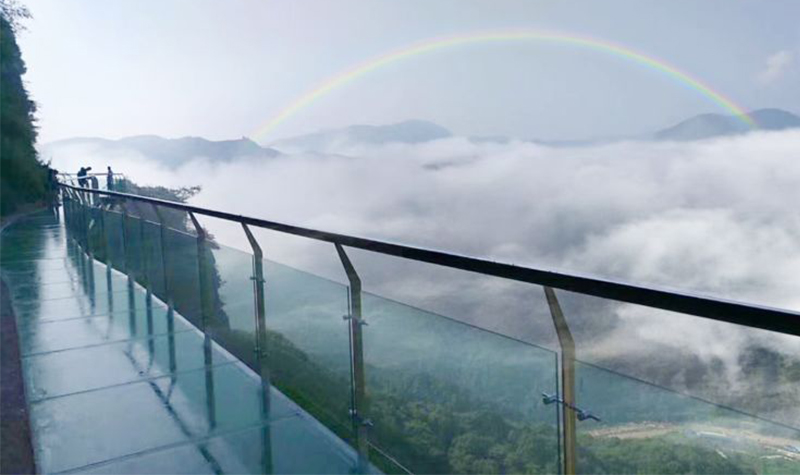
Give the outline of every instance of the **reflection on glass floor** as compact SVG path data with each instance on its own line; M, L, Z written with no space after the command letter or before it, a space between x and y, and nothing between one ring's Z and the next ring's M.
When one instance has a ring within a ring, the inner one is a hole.
M129 284L125 276L85 257L66 239L64 229L54 215L42 212L15 223L0 234L0 268L9 287L17 317L24 373L38 467L41 472L125 473L351 473L357 468L356 452L273 387L263 390L259 377L177 314L170 314L160 301L148 298L141 286Z

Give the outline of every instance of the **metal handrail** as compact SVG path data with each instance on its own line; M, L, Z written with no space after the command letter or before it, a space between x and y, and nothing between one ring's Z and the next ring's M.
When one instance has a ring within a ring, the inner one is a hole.
M125 193L85 188L59 183L61 187L79 192L126 199L221 219L312 239L430 264L559 289L596 297L691 315L800 337L800 312L728 300L687 292L634 284L592 276L525 267L462 255L329 232L193 206L187 204Z
M98 172L96 173L88 173L83 176L93 176L104 177L109 174L106 172ZM66 173L60 172L56 175L60 176L71 177L78 177L78 174L74 173ZM124 173L112 172L112 174L115 178L120 177L125 178Z

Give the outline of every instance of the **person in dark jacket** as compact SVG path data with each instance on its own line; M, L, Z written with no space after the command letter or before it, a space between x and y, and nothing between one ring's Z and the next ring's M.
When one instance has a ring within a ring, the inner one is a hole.
M107 190L109 191L113 191L114 185L114 174L110 166L108 166L107 169Z
M88 184L87 174L91 169L91 167L81 167L77 175L78 179L78 184L82 187L86 187Z
M77 173L78 183L79 186L84 186L85 182L85 179L87 172L85 167L81 167Z

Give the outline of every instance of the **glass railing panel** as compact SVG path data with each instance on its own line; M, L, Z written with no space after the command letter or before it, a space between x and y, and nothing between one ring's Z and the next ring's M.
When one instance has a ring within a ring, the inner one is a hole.
M102 221L102 210L93 207L86 210L89 218L89 229L87 230L88 238L88 247L95 258L100 261L105 262L107 258L106 253L107 253L106 238L103 228Z
M253 266L253 258L250 254L228 247L210 244L210 262L214 296L214 311L206 329L217 342L246 364L258 372L255 350L255 322Z
M370 430L370 441L411 471L419 473L556 473L559 469L557 408L543 403L542 393L557 394L557 360L554 352L493 333L415 308L369 294L363 294L364 317L368 324L363 328L369 410L368 415L374 425ZM392 466L381 466L385 471L396 471Z
M270 261L264 260L266 297L267 359L272 384L343 438L350 439L350 367L348 332L347 322L342 318L347 312L347 286Z
M705 474L734 473L800 473L800 430L670 390L583 362L576 363L577 406L601 420L588 419L578 422L578 473L690 473Z
M182 315L198 328L202 328L202 317L200 309L201 301L200 285L199 280L198 250L196 237L173 229L168 228L165 233L165 247L167 254L167 278L169 282L169 290L174 302L174 308Z
M94 275L94 294L98 296L110 293L120 293L127 290L127 277L122 273L113 270L109 271L108 267L104 264L95 262L92 271Z
M83 226L82 219L82 207L74 200L70 200L65 207L65 214L67 222L67 226L71 232L71 236L75 241L80 242L82 241Z
M152 292L163 301L167 302L164 277L165 273L164 262L162 253L160 225L146 220L141 223L142 239L141 253L143 266L146 270L147 279Z
M144 263L142 252L143 243L143 239L141 227L141 219L127 214L123 219L123 224L125 231L125 244L124 248L126 263L126 269L133 277L137 281L141 283L145 283L144 276L145 272Z
M108 211L103 211L104 227L108 249L108 262L115 268L121 270L125 270L125 251L123 235L123 217L120 212ZM75 234L81 236L80 231Z
M576 407L594 416L578 422L578 472L584 473L800 473L800 452L796 451L800 433L800 338L668 311L565 292L557 293L574 338L577 352L576 379Z

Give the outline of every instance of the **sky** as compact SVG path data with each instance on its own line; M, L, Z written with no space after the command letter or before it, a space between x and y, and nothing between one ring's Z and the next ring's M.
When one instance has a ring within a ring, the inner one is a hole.
M794 85L800 83L800 3L793 0L753 1L533 1L387 1L119 0L25 0L33 16L19 40L28 69L25 79L37 104L41 143L76 136L117 137L152 133L168 137L201 136L212 139L253 137L264 143L289 136L353 124L383 124L409 119L429 119L463 135L505 135L529 139L587 139L650 132L699 113L728 111L679 81L629 60L575 46L531 41L515 41L457 46L396 61L349 81L301 108L267 132L264 126L303 96L339 74L390 52L431 39L487 31L522 29L555 31L610 41L670 63L747 109L778 107L800 113L800 95Z

